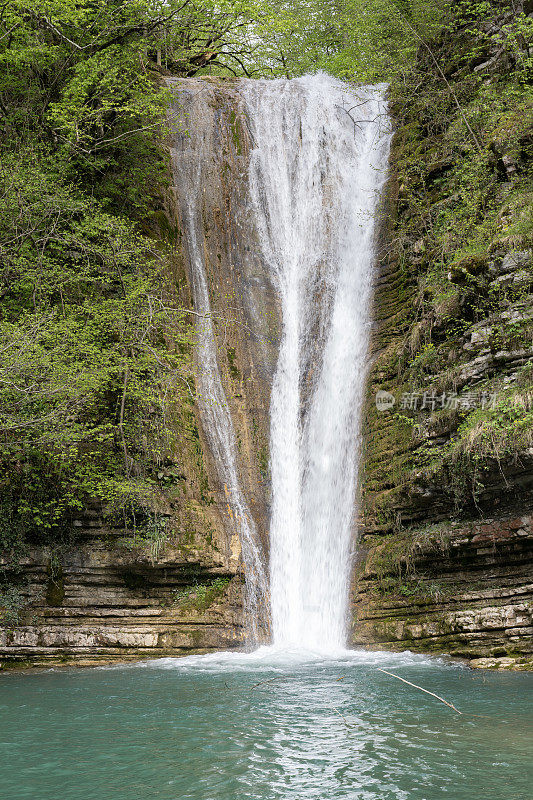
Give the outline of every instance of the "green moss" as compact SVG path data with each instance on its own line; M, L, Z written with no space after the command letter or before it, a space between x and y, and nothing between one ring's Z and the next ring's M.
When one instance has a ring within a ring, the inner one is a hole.
M207 503L212 502L209 492L209 480L207 471L204 460L203 450L193 405L186 401L182 406L180 412L180 422L185 435L185 441L189 452L195 465L199 483L199 489L202 502Z
M384 537L367 537L365 543L371 547L366 563L366 572L371 576L376 576L371 590L379 595L401 598L410 598L422 601L437 601L448 591L437 579L418 572L417 563L421 556L444 557L448 551L451 534L446 526L437 524L414 529L401 529L394 533Z
M204 640L205 632L200 629L194 629L187 632L190 638L191 644L193 648L197 648L201 647L203 640Z
M4 656L0 662L0 671L19 670L24 670L29 669L33 666L32 662L27 660L21 659L11 658L7 657L6 659Z
M227 346L227 356L230 375L234 380L240 380L242 376L235 364L236 358L236 353L235 348Z
M0 584L0 627L12 628L17 626L20 622L26 605L25 597L20 587L12 583L4 583Z
M204 611L220 598L225 592L231 580L229 577L219 577L205 583L201 583L195 582L191 585L174 592L172 598L172 603L183 609L193 609L197 611Z
M426 472L428 479L440 476L446 480L458 506L472 498L476 500L482 495L487 478L496 466L500 471L508 463L513 463L533 446L533 392L530 386L522 387L519 380L516 385L498 395L494 403L485 408L478 408L466 415L458 426L456 435L451 438L448 443L437 448L425 447L427 458ZM525 375L529 375L531 364L527 364L523 369Z
M170 245L175 246L181 241L181 237L182 235L178 225L171 223L168 215L162 210L155 210L152 214L152 221L157 228L159 233Z
M258 457L259 461L259 468L261 477L263 481L267 481L269 477L270 464L269 449L267 444L265 444L260 448Z
M415 68L411 77L417 94L409 94L409 81L391 86L392 100L399 124L391 158L399 183L397 215L387 221L389 241L395 243L388 254L386 280L379 282L376 297L376 317L383 322L374 342L379 353L372 370L372 388L392 391L398 399L404 391L433 392L438 396L469 392L473 381L478 390L499 393L497 408L491 410L465 409L376 413L372 396L368 402L363 504L366 519L370 524L395 526L398 516L409 512L419 489L431 485L451 510L467 511L484 497L484 484L495 464L505 472L504 460L520 459L531 445L531 406L529 401L516 403L502 381L510 369L502 358L489 366L484 384L475 376L469 379L469 365L485 347L492 357L502 350L528 350L533 340L532 322L501 315L531 307L533 271L530 263L521 280L496 281L504 255L510 251L530 249L533 241L533 150L529 131L533 118L533 103L516 66L516 72L506 70L488 82L467 77L464 71L451 67L447 78L463 111L459 114L452 95L431 76ZM465 43L446 31L434 44L436 55L453 50L460 62L463 46L470 52L475 42L484 39L473 20ZM481 323L491 329L486 340L471 339L472 326ZM485 14L498 16L499 8L489 4ZM477 146L465 125L465 116L477 138Z
M240 123L237 117L236 112L232 109L230 112L230 127L232 135L232 138L235 149L239 155L242 155L242 148L240 136Z
M47 605L53 607L60 607L63 603L65 595L63 568L56 555L52 555L48 563L46 573L48 577L45 596Z

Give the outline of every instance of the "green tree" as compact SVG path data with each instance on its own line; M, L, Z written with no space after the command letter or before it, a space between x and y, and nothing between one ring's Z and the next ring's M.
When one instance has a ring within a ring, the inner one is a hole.
M165 155L162 145L168 96L149 57L170 25L180 25L188 3L122 2L61 2L46 0L26 3L16 0L1 9L0 64L0 293L2 304L0 339L0 544L15 554L27 538L53 544L69 529L73 517L89 503L99 503L109 515L141 521L154 513L158 499L157 470L172 451L176 411L184 397L189 371L190 329L176 303L177 292L170 276L170 250L165 239L166 226L158 225L166 177Z

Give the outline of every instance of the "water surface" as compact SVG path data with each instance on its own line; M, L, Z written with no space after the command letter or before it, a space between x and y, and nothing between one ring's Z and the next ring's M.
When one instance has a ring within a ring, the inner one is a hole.
M474 671L417 656L352 652L329 660L265 653L250 656L226 655L157 660L134 666L0 676L0 795L7 800L199 800L345 800L532 800L533 675ZM466 713L460 716L435 699L376 670L381 666L444 697Z

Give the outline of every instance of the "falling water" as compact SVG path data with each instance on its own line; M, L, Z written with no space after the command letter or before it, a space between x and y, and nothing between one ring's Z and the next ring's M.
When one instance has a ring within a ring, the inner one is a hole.
M213 129L205 122L208 117L209 95L197 90L189 113L195 112L187 134L176 133L176 146L172 151L173 171L181 217L181 229L184 233L196 324L197 400L204 429L218 474L219 481L225 492L230 527L239 537L245 574L245 619L249 644L255 644L261 639L265 618L268 613L268 581L255 524L240 484L235 431L217 360L217 349L206 272L203 220L204 168L211 171L218 166L213 153ZM184 98L183 81L177 82ZM181 105L177 111L185 117L184 109Z
M360 439L360 420L367 360L376 219L380 190L384 181L390 138L382 86L353 89L324 74L292 80L243 81L243 91L254 142L248 179L263 253L273 274L282 304L283 329L271 400L271 459L272 491L270 576L273 645L331 651L345 647L351 548Z
M390 137L382 86L353 88L322 74L293 80L258 81L244 80L226 89L198 81L173 81L180 97L180 112L189 130L184 136L176 129L173 167L197 323L198 400L204 429L228 503L231 529L240 537L246 577L246 610L252 640L258 640L260 621L268 604L267 580L256 527L240 483L236 436L218 365L217 350L207 279L209 269L203 216L214 176L226 173L220 150L228 124L220 103L242 103L253 142L248 168L249 210L237 211L245 244L259 242L260 254L279 296L283 322L277 367L272 386L270 413L270 451L272 486L270 533L270 602L274 645L332 652L345 647L349 580L360 438L360 415L366 370L377 208L386 170Z

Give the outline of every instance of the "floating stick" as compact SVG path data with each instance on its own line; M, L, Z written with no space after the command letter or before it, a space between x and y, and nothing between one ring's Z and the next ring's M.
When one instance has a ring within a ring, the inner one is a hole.
M261 682L256 683L249 688L253 689L261 685L274 682L274 681L279 680L285 679L288 677L285 675L281 675L268 679L259 681Z
M335 706L331 705L330 707L339 715L347 727L352 728L356 727L355 726L349 723L346 719L342 714Z
M455 706L436 694L401 677L395 674L380 668L375 668L379 671L390 676L394 677L408 685L418 689L425 693L434 697L440 701L447 706L453 709L457 714L461 714L464 712L459 711Z

